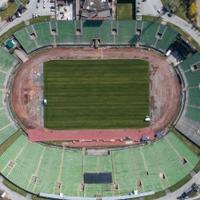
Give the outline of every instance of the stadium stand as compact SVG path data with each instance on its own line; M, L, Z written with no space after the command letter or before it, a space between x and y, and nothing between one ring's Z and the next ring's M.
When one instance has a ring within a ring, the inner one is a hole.
M0 110L0 144L1 144L6 140L13 134L16 132L16 128L13 124L8 117L4 108L2 107ZM3 107L3 104L2 105Z
M24 135L20 136L13 145L9 147L0 159L0 167L1 173L11 181L24 189L34 193L43 192L53 194L57 194L61 193L74 196L89 196L93 197L96 195L104 196L121 195L127 194L136 189L142 192L153 190L158 191L165 189L169 187L186 176L194 167L199 162L199 157L192 152L175 134L171 132L163 139L153 143L152 145L147 145L136 148L116 149L110 150L110 153L106 155L96 155L94 156L85 154L82 150L73 150L61 148L54 148L36 143L30 143ZM83 184L83 175L90 172L107 172L112 173L113 180L113 184ZM162 155L165 151L165 156ZM115 185L114 190L112 185Z
M196 72L189 71L187 72L185 72L185 74L187 81L190 87L191 86L196 86L196 88L199 84L200 71L194 71Z
M76 44L75 31L75 25L74 21L57 21L57 26L58 32L56 36L56 41L57 45L74 44Z
M50 30L52 35L57 35L58 34L57 21L56 20L52 20L51 22L50 20ZM54 37L54 39L55 39L55 38Z
M200 109L197 107L193 107L189 105L188 105L187 109L186 116L187 117L195 121L199 121L200 119Z
M43 22L29 26L19 31L14 34L15 37L27 53L29 53L41 47L45 46L54 45L54 41L57 45L90 45L94 39L100 40L100 45L111 45L115 46L126 45L134 45L139 44L142 46L151 47L165 53L169 47L176 39L178 33L168 27L154 22L140 21L133 21L127 20L119 21L88 20L84 21L57 21ZM55 42L54 40L54 34L55 35ZM54 32L53 36L52 30Z
M13 134L15 133L16 129L16 128L12 123L8 117L6 111L4 100L5 96L4 98L6 87L6 77L11 69L18 63L17 59L8 52L6 51L2 48L0 48L0 144L1 144L6 140Z
M196 63L200 62L200 53L199 52L192 55L185 60L181 63L181 68L184 72L190 70L191 70L191 66L195 63Z
M4 86L5 79L6 77L6 73L0 72L0 88L3 88Z
M199 146L200 142L200 126L198 121L195 121L189 118L185 115L185 112L184 112L175 127L184 135L188 138L194 143Z
M190 88L189 91L189 97L188 104L196 107L200 107L200 88Z
M176 128L180 131L197 145L200 146L200 123L199 125L200 117L200 105L199 100L200 94L200 90L199 86L200 82L200 72L199 67L200 55L199 53L195 53L183 61L178 68L180 71L184 79L184 81L186 85L186 101L185 105L184 110L179 120L176 125Z
M17 40L26 52L29 53L37 49L38 47L36 43L34 38L32 37L31 39L31 34L28 30L28 27L25 28L20 30L14 33L14 35Z
M3 91L0 90L0 108L4 107L3 106Z
M10 68L11 69L14 65L16 65L18 61L16 61L18 60L14 58L16 57L14 57L9 53L2 48L0 48L0 70L5 71L3 72L8 72Z
M85 154L84 150L76 150L52 147L42 144L29 142L26 136L22 135L6 150L0 158L0 171L5 177L18 186L30 192L37 194L41 192L53 194L59 194L61 193L74 196L103 196L124 195L137 189L140 192L153 191L157 192L166 189L175 184L189 174L199 161L199 157L190 150L174 133L170 132L163 138L149 145L140 146L136 148L132 147L121 149L112 149L108 155L100 155L94 156ZM176 40L178 33L170 28L166 26L151 22L141 21L88 21L84 22L74 21L51 21L49 22L43 22L25 27L14 33L14 36L27 54L31 53L39 48L51 45L89 45L92 39L99 39L101 45L107 44L116 46L125 45L134 45L138 44L159 50L161 52L166 53L171 44ZM185 80L186 86L186 103L182 115L175 127L196 144L200 146L200 102L199 104L200 92L199 86L200 80L200 52L189 56L180 64L179 68ZM11 135L15 133L16 128L8 117L4 106L4 97L5 81L8 71L19 62L9 53L0 47L0 138L0 145L8 139ZM107 172L112 173L113 184L83 184L83 174L91 172Z
M83 22L83 26L82 32L81 43L91 43L91 40L94 39L99 39L102 44L108 44L113 43L113 41L111 29L111 25L110 21L100 21L88 20Z
M53 45L53 37L51 33L50 27L50 23L48 22L40 22L42 23L38 23L33 25L33 29L34 29L37 36L36 37L37 42L40 47L48 46Z
M159 28L159 24L158 23L150 22L143 22L143 29L142 34L140 39L140 43L145 46L151 47L155 47L154 46L157 40L156 35L156 34Z
M12 135L16 132L16 127L12 126L14 125L9 124L5 126L0 129L0 144L1 144L5 141Z
M9 125L9 120L6 115L4 110L2 110L4 109L0 110L0 117L1 121L0 122L0 127L3 127L7 125L8 123Z
M117 24L117 35L115 37L115 44L124 45L132 45L136 44L137 40L136 31L136 22L134 21L126 21L125 20L116 22ZM128 27L130 28L127 28Z
M170 28L166 26L164 31L161 37L159 37L161 38L157 40L155 48L159 50L164 53L165 53L171 44L175 41L178 34L178 33L173 30Z

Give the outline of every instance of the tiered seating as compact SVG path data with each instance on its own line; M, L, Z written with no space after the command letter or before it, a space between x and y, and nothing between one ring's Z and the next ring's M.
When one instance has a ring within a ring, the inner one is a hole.
M181 62L180 68L184 74L188 87L188 104L186 110L186 117L187 117L195 121L200 121L200 100L199 102L200 94L200 90L199 86L200 82L200 54L198 53L195 54L188 58L182 63Z
M26 52L29 53L37 49L38 47L35 41L35 39L31 38L31 35L30 35L32 31L30 32L31 27L29 26L26 27L14 33L15 38L16 38Z
M73 44L74 44L75 41L76 43L75 32L75 26L74 21L57 21L57 24L58 32L56 37L56 41L58 45Z
M137 40L136 33L136 22L134 21L126 21L122 20L124 21L119 21L118 24L118 28L116 37L115 42L117 44L136 44Z
M176 37L178 33L171 29L172 28L166 27L163 34L160 39L157 40L155 48L159 49L160 51L165 53L169 47L176 39Z
M195 107L188 106L187 109L187 111L186 116L191 119L195 121L200 121L200 109Z
M15 127L11 124L9 124L5 126L0 129L0 144L1 144L5 141L12 135L16 132L16 127Z
M9 53L4 50L5 49L0 48L0 144L1 144L15 132L15 128L14 126L9 123L11 123L8 117L4 108L4 92L6 84L5 81L8 71L15 65L16 65L18 61Z
M52 192L54 187L55 187L56 180L58 176L59 172L59 167L61 156L62 155L60 149L48 148L48 150L43 153L42 156L41 164L38 173L36 174L39 178L39 179L36 185L35 190L36 192L40 192L42 187L43 188L48 192L46 193L50 193ZM54 171L52 174L52 169L54 169ZM47 167L50 166L52 167Z
M1 101L1 105L2 107L0 107L0 144L1 144L10 137L10 136L16 132L16 127L10 123L10 120L9 120L3 107L3 104Z
M192 152L174 133L169 133L165 138L150 145L142 146L137 148L115 149L111 150L109 155L96 156L86 155L80 150L70 150L59 148L54 148L35 143L29 143L26 137L22 135L6 151L0 158L0 170L2 174L17 185L31 192L36 193L43 192L57 194L61 193L72 196L89 196L93 197L98 194L102 196L121 195L126 194L134 190L145 191L143 192L152 190L156 191L164 190L174 184L188 174L199 161L199 157ZM112 172L113 181L118 185L118 190L112 190L112 185L84 184L84 190L81 190L82 186L83 172ZM7 167L12 160L13 166ZM185 164L182 163L183 159L187 160ZM141 188L137 185L141 181ZM160 177L163 173L165 178ZM165 151L165 156L162 155Z
M61 181L62 183L62 187L61 191L66 191L63 193L71 195L76 195L76 196L80 194L81 196L80 188L82 181L82 156L81 151L66 151L64 152L63 163L63 169L61 173L60 183ZM73 180L71 181L65 182L67 181L65 180ZM76 189L79 188L78 190ZM58 182L58 179L57 180Z
M198 85L200 82L200 70L198 71L193 72L191 71L185 72L185 77L186 75L187 81L189 86L198 86Z
M185 109L183 113L176 126L176 128L180 131L191 140L198 145L200 145L199 135L199 131L200 113L200 100L199 102L200 96L200 87L199 89L200 83L200 53L195 53L189 57L180 64L179 68L185 80L186 86L186 91L188 100L186 102Z
M4 86L4 85L6 74L2 72L0 72L0 88L3 88Z
M143 27L142 34L140 39L140 43L143 45L151 47L153 47L157 39L156 36L157 30L158 32L159 25L158 23L152 22L143 22Z
M53 45L53 37L51 33L50 26L49 22L42 22L40 23L34 24L33 26L36 33L36 38L37 42L40 47L46 46Z
M7 117L4 109L0 110L0 120L1 118L0 123L0 128L4 128L6 126L10 123L8 117Z
M57 26L57 21L56 20L52 20L51 22L50 20L50 25L52 30L56 30L56 33L58 31Z
M3 91L0 90L0 108L4 107L3 106Z
M5 72L9 71L9 69L10 69L15 65L17 64L17 60L13 57L15 56L13 56L2 48L0 48L0 70L4 71Z
M82 26L82 30L81 43L90 43L92 39L100 39L101 43L104 44L108 44L114 42L112 41L113 39L111 33L111 25L110 21L101 21L87 20L89 21L84 21Z
M200 63L200 53L198 52L194 54L185 60L181 63L181 68L184 72L185 71L191 70L191 66L195 63L196 65L196 63Z
M190 88L189 91L189 99L188 104L191 105L195 106L200 107L200 88L196 87L198 88Z
M108 44L113 45L136 45L137 42L144 46L156 48L161 51L165 53L169 47L176 39L178 33L174 31L170 28L153 22L124 20L122 21L96 20L88 20L84 21L57 21L43 22L32 25L19 31L14 34L16 38L20 43L27 53L29 53L37 48L45 46L52 45L56 42L57 45L90 45L93 39L100 39L100 44L104 45ZM53 29L55 36L55 41L54 40ZM35 33L35 39L33 38Z

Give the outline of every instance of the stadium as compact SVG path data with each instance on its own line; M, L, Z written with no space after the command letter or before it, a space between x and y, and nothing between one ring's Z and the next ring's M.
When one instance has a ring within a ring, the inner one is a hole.
M8 51L3 45L0 50L0 172L7 185L12 185L14 190L26 195L32 195L33 199L132 199L140 198L155 199L179 188L199 172L200 166L199 148L200 140L200 53L182 38L181 34L171 27L158 21L132 20L123 21L109 20L86 20L64 21L50 20L24 26L12 34L6 41L11 40L15 42L15 51Z

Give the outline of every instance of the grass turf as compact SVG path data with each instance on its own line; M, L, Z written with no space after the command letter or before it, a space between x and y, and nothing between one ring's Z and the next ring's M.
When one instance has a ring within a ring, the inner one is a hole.
M44 63L44 96L48 102L44 109L44 119L46 128L57 129L68 129L117 128L145 127L147 125L144 121L145 114L148 114L149 90L148 79L148 62L141 60L68 60L51 61Z
M129 20L133 19L132 8L132 3L121 3L117 4L117 19L120 20Z

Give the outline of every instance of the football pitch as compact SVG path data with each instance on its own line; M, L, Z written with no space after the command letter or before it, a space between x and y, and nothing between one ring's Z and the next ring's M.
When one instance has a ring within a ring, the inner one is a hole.
M145 115L149 114L149 63L142 60L56 60L44 63L44 96L47 100L47 104L44 108L44 125L46 128L57 129L98 129L121 128L138 128L148 126L144 121Z

